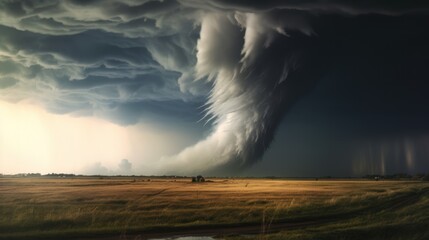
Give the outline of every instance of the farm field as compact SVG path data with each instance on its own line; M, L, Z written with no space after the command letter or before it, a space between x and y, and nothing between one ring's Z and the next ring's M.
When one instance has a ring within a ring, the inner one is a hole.
M145 178L141 177L23 178L10 178L2 177L0 181L0 239L155 239L180 236L208 236L223 239L429 239L429 182L414 181L324 180L240 179L222 179L216 178L204 183L191 183L190 179Z

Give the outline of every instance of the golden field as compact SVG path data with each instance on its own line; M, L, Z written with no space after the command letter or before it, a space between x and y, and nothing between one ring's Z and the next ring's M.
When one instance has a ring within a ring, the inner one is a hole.
M321 180L243 179L213 179L209 182L201 183L191 183L190 179L128 177L34 178L10 178L2 177L0 181L0 239L140 239L187 235L195 236L203 235L229 239L429 239L429 183L416 181Z

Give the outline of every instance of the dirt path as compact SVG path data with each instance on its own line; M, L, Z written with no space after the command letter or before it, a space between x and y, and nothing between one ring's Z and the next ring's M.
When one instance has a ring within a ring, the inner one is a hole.
M291 222L286 222L282 223L280 222L273 223L269 226L264 226L260 223L233 224L223 225L215 225L184 227L175 229L173 228L168 229L164 228L155 229L137 234L133 233L127 234L125 233L120 236L95 238L88 238L87 240L101 239L106 240L128 240L141 239L172 238L188 236L214 236L249 235L256 235L264 233L273 233L288 229L288 230L321 225L334 221L336 219L319 219L317 220L307 220Z
M345 220L353 218L360 215L371 214L383 211L394 211L418 202L423 195L429 193L429 187L417 192L412 192L402 193L385 202L382 204L348 212L328 215L316 218L305 218L278 220L269 224L264 225L260 223L244 223L230 224L206 225L183 227L174 227L156 228L138 233L135 232L127 234L125 233L120 236L88 238L87 240L92 239L101 239L106 240L121 239L126 240L137 239L170 238L184 236L215 236L238 235L256 235L266 233L273 233L285 230L290 230L308 227L312 227Z

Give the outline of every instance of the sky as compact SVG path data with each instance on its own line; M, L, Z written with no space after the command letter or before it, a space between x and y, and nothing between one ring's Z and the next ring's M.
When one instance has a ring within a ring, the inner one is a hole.
M47 173L164 175L273 176L301 177L308 176L362 176L368 174L429 173L429 30L429 4L424 1L385 1L303 0L299 1L177 0L106 0L22 1L8 0L0 2L0 173L7 174L31 172Z

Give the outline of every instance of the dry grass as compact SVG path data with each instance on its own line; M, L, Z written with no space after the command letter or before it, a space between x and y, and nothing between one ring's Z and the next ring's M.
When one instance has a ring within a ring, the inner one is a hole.
M137 231L158 227L167 226L172 227L210 225L243 222L262 222L261 232L269 231L270 225L281 219L317 218L331 214L354 212L374 206L397 196L429 187L427 183L403 181L305 181L250 179L229 180L221 179L201 184L191 183L189 179L152 179L148 181L142 178L0 178L0 238L31 237L47 234L51 236L62 236L62 234L114 234ZM426 221L428 218L416 219L412 216L408 216L408 221ZM345 229L340 225L333 225L331 231ZM274 238L278 235L267 235Z

